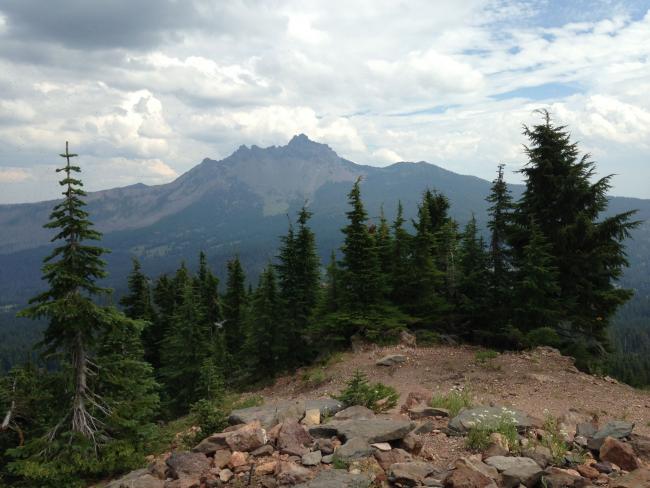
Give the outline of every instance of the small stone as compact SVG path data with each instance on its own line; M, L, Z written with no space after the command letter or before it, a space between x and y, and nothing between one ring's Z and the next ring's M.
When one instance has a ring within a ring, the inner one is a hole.
M616 480L611 483L611 488L646 488L650 486L650 469L642 468L643 469L638 469Z
M226 468L226 469L221 470L219 473L219 478L222 482L226 483L230 481L233 478L234 474L231 470Z
M216 451L213 460L213 465L218 468L221 469L225 468L228 464L230 460L232 454L230 450L219 450L221 451Z
M396 463L404 463L412 461L412 456L407 452L399 448L397 448L390 451L375 451L374 456L380 465L384 470L388 470L390 466Z
M576 466L576 471L582 476L589 479L597 479L600 474L598 470L594 467L586 464Z
M335 451L336 456L345 461L349 461L369 456L373 451L367 441L361 438L352 438Z
M270 455L274 452L273 446L272 446L268 444L263 446L262 446L251 452L251 455L255 457L269 456Z
M422 437L410 431L401 441L401 445L405 450L414 454L419 454L422 449L423 445Z
M319 409L310 409L305 411L305 415L301 422L304 425L308 426L319 425L321 420L321 415Z
M321 438L316 440L315 445L316 450L320 450L323 455L328 455L333 453L335 448L333 441L330 439Z
M307 481L311 475L310 470L304 467L291 462L284 462L280 461L278 465L277 474L277 481L282 485L293 485Z
M370 445L380 451L390 451L392 448L390 444L388 443L374 443Z
M322 457L321 462L324 464L331 464L333 461L334 456L333 454L329 454Z
M334 420L352 420L371 419L375 417L375 413L373 411L366 407L358 405L355 405L344 409L338 412L334 416Z
M322 455L321 451L313 451L302 456L301 461L303 466L316 466L320 464L322 459Z
M259 476L264 476L274 474L276 470L277 466L277 461L270 461L260 464L255 467L255 474Z
M248 457L247 453L243 452L236 451L232 453L228 465L231 469L239 467L244 465L247 463Z

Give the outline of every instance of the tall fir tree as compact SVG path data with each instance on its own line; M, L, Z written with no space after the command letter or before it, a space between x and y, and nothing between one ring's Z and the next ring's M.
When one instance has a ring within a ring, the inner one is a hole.
M587 153L580 158L577 144L573 143L565 127L553 125L549 112L541 111L545 121L532 127L524 126L524 135L531 141L525 150L530 161L521 171L525 179L526 188L518 204L516 215L520 231L512 237L515 250L521 260L531 230L526 227L533 220L548 243L558 271L558 283L563 304L563 323L570 325L573 344L583 344L588 340L591 344L589 353L598 355L607 344L607 327L617 308L631 297L633 291L618 287L617 282L627 264L623 242L638 223L631 220L635 212L631 211L607 217L602 216L608 205L607 193L611 185L611 175L594 180L596 171L595 164Z
M238 256L227 262L227 276L226 289L222 301L224 322L225 344L229 353L234 354L238 353L243 343L244 335L243 326L248 299L248 295L245 286L245 275Z
M412 236L404 229L405 220L403 216L403 205L399 200L395 219L392 225L393 242L392 249L391 264L389 280L391 287L391 298L394 304L400 307L405 306L410 299L408 288L409 284L409 274L412 243Z
M205 317L205 320L214 325L216 322L220 321L223 317L218 288L219 288L219 280L208 266L206 254L201 250L199 257L199 266L197 275L195 278L195 287L197 291Z
M393 241L389 225L382 206L380 209L379 225L378 225L375 233L376 247L380 266L380 270L385 281L384 285L388 292L390 292L390 276L392 272L393 256Z
M343 294L346 307L351 310L356 310L362 313L370 308L382 305L384 300L383 278L381 272L378 254L375 241L369 230L367 223L368 217L361 199L360 182L359 177L348 195L348 199L351 209L347 212L348 224L342 231L345 236L343 245L341 249L343 256L341 264L343 276Z
M107 325L105 310L94 303L93 298L109 292L95 281L106 276L102 257L107 251L101 247L89 245L88 241L99 241L102 235L94 229L88 214L84 209L86 193L82 189L82 182L73 175L81 172L80 167L72 164L70 160L78 155L69 153L67 141L66 152L60 156L66 159L66 165L56 170L65 174L59 185L64 187L63 200L55 206L45 227L58 230L52 241L63 241L45 260L42 277L49 283L49 289L30 300L31 306L21 312L23 316L48 319L49 323L44 333L43 344L47 353L61 352L61 359L71 365L72 377L72 402L68 418L71 431L84 437L94 439L100 428L100 423L92 411L101 401L89 387L89 376L96 374L91 358L98 336Z
M260 277L259 285L254 293L249 313L246 320L246 339L243 350L246 361L245 367L252 379L257 380L272 377L279 372L286 369L288 365L286 361L289 355L299 352L292 349L287 338L287 331L282 325L282 315L281 302L273 266L268 266Z
M489 256L490 277L489 282L489 291L491 306L490 319L495 328L507 319L509 306L512 301L512 254L508 242L512 230L513 206L511 194L504 177L504 164L499 164L497 177L492 183L490 194L486 199L490 205L488 209L489 218L487 226L490 231Z
M331 251L329 264L326 269L325 282L325 291L323 297L323 303L322 308L325 313L332 313L338 311L341 305L341 294L340 271L334 250Z

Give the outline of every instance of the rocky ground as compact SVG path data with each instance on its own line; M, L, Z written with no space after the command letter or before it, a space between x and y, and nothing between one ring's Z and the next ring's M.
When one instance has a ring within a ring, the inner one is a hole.
M586 487L631 488L650 488L650 393L636 390L607 378L598 378L578 372L570 359L547 347L524 353L503 354L493 358L470 347L415 348L407 337L406 344L390 348L367 348L344 354L336 360L279 380L276 384L259 392L265 400L262 406L236 411L229 418L232 427L209 436L189 452L171 452L157 458L150 466L109 484L109 488L148 488L259 487L296 486L304 488L434 486L452 488ZM401 402L394 410L380 416L361 406L345 408L329 396L338 393L355 369L364 371L372 382L380 381L397 389ZM492 434L484 448L473 452L467 448L467 433L477 422L493 420L507 418L517 429L514 445L501 434ZM432 396L464 389L474 405L449 418L449 411L429 406ZM558 421L557 431L551 433L544 418ZM552 440L560 437L562 452L553 452Z

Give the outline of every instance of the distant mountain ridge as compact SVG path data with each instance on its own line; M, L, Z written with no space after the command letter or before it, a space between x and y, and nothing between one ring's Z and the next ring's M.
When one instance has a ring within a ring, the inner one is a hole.
M382 168L356 164L340 157L329 146L312 141L304 133L293 137L287 145L264 148L242 146L222 161L207 159L168 184L149 186L141 184L90 193L87 199L91 219L104 234L103 244L113 251L108 257L110 274L109 285L123 290L132 255L142 260L144 269L152 276L175 269L182 259L193 265L199 250L205 250L212 265L222 272L225 260L238 253L252 276L273 257L278 245L278 237L286 231L288 214L293 218L295 211L307 202L314 215L312 224L318 238L319 249L323 256L339 247L347 203L346 195L353 181L359 176L363 176L362 193L370 217L376 219L382 205L389 219L393 217L398 200L402 201L407 217L413 217L422 192L428 187L437 189L448 196L452 205L452 215L463 224L473 212L481 222L485 222L489 182L473 176L460 175L426 162L398 163ZM39 289L40 265L49 245L50 231L43 229L54 201L0 206L0 305L21 303ZM637 232L629 255L636 268L647 271L650 254L650 230L646 223ZM650 200L613 197L611 201L612 212L640 208L640 219L650 219ZM523 187L513 185L513 194L518 195Z

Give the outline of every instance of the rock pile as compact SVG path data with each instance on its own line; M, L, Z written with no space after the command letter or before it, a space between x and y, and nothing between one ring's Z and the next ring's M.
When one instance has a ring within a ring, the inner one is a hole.
M343 409L341 404L331 399L276 403L235 411L229 418L231 426L204 439L189 452L174 452L142 469L109 484L106 488L203 488L251 486L269 488L293 486L301 488L438 487L443 488L554 488L565 487L650 488L650 439L633 434L634 425L623 421L611 422L601 426L592 420L567 416L559 425L565 438L562 442L566 452L551 452L542 423L522 413L495 407L481 407L463 410L448 422L447 431L448 436L465 436L478 418L487 418L507 410L516 426L517 438L514 442L496 431L489 436L489 446L483 452L461 456L448 466L441 468L422 455L423 435L431 431L431 421L446 422L449 411L428 407L426 395L419 391L409 396L400 415L377 415L367 408L356 406Z

